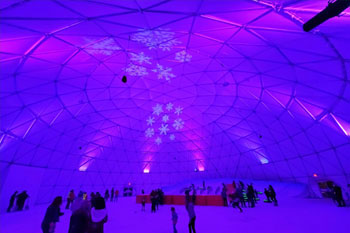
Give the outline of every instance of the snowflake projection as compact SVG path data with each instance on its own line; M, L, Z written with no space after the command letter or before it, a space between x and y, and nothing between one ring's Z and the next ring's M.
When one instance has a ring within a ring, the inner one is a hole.
M190 62L192 57L192 55L191 55L184 50L180 52L177 52L175 56L175 60L179 61L180 62Z
M127 73L132 76L136 76L141 77L148 75L147 69L145 67L137 65L132 64L128 64L130 65L126 68L125 69L126 73Z
M180 118L179 118L175 120L173 124L173 127L177 130L179 130L183 128L184 126L184 121Z
M175 110L175 114L179 116L181 113L182 115L183 108L181 107L177 107Z
M110 38L103 40L88 46L87 48L86 46L86 51L92 54L96 54L111 55L116 51L122 49L115 43L114 39ZM87 39L85 39L87 43L93 43L93 40Z
M145 55L144 52L141 52L137 54L135 53L131 53L131 57L130 60L138 63L142 65L143 63L147 64L151 64L150 59L151 61L151 58Z
M162 139L159 137L158 136L155 140L155 142L158 146L159 145L162 143Z
M172 103L168 103L167 105L166 103L166 110L171 111L173 108L173 104Z
M153 107L153 114L157 115L158 117L163 111L163 105L159 104L157 104L157 105Z
M169 121L169 115L165 115L162 117L162 121L166 123L167 122Z
M154 129L152 128L147 128L147 130L145 132L146 137L150 137L149 138L153 137L154 133Z
M160 135L167 135L167 132L171 129L168 128L168 124L162 124L160 128L159 127Z
M175 140L175 133L184 127L185 122L178 115L182 114L183 108L180 106L174 107L174 103L168 102L167 104L163 104L157 103L152 108L152 112L146 120L147 126L144 132L146 138L154 138L156 146L166 141L170 142Z
M147 120L147 124L148 126L152 126L154 124L155 120L155 118L150 116Z
M157 77L159 78L157 79L163 79L163 77L166 81L170 81L172 77L173 79L175 76L172 72L171 74L172 68L168 67L163 68L165 67L161 66L163 65L157 64L157 68L152 70L153 72L158 73Z
M131 40L144 44L147 48L151 50L154 49L160 49L163 51L169 51L175 46L181 43L174 38L175 32L171 32L167 29L163 29L159 28L154 30L146 29L141 29L139 32L132 35Z

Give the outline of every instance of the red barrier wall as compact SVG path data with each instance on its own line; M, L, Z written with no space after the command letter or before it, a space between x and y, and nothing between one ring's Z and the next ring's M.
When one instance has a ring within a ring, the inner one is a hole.
M223 206L223 201L221 196L219 195L197 195L196 198L196 205L205 206ZM169 205L185 205L185 196L183 195L165 195L164 198L164 204ZM137 204L141 204L143 198L145 197L146 199L146 203L151 203L150 196L151 195L137 195L136 198L136 202Z

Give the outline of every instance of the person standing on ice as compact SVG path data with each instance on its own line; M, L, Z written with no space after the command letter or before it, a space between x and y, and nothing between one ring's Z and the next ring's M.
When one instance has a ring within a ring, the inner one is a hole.
M178 216L176 212L175 213L175 208L173 207L171 207L172 216L172 220L174 233L177 233L176 225L178 220Z
M195 226L196 215L194 209L195 202L196 196L196 191L193 183L191 187L191 188L185 192L186 196L185 197L186 209L188 213L189 217L189 233L196 233ZM190 196L190 192L192 188L193 192L192 196Z
M273 187L271 186L273 185L269 185L269 191L271 200L274 204L276 207L278 204L276 197L276 193Z
M7 209L7 212L10 212L12 210L15 200L15 199L17 195L18 191L15 191L11 197L10 200L9 205Z
M64 214L60 211L60 207L62 203L62 198L61 196L57 196L52 203L47 209L45 214L44 219L41 225L41 230L42 228L43 233L53 233L55 232L56 224L59 220L59 217L63 215Z

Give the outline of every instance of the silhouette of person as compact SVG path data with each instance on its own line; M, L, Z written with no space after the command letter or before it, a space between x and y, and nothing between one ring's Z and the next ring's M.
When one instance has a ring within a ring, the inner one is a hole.
M19 210L23 210L26 199L30 196L25 192L27 191L23 191L23 192L17 195L17 199L16 203L18 211Z
M105 201L108 201L109 197L110 197L108 188L105 192L104 199L105 197Z
M15 191L11 196L8 208L7 207L7 212L10 212L14 204L15 199L17 195L18 191Z
M267 202L270 203L271 203L271 200L270 193L265 187L264 192L267 199Z
M186 190L185 195L186 209L188 213L189 217L189 225L188 223L189 229L189 233L196 233L195 226L196 215L194 209L195 202L196 196L196 191L194 186L192 183L191 189L192 187L193 193L191 197L190 194L189 194L191 190Z
M178 220L178 216L176 212L174 207L171 207L172 216L172 220L174 233L177 233L176 225Z
M334 187L335 200L337 201L338 205L338 207L343 207L345 206L345 202L343 198L342 191L341 187L337 185L335 186Z
M57 196L53 201L49 207L47 209L43 220L41 226L43 233L54 233L56 225L56 224L59 220L59 217L63 215L64 214L60 211L60 207L62 203L62 198L61 196Z
M247 194L248 202L248 206L252 208L255 207L255 200L254 196L255 198L254 190L252 184L251 184L247 186Z
M271 201L273 202L276 207L278 204L276 197L276 193L272 186L273 185L269 185L269 190Z
M65 208L68 209L69 209L70 205L74 200L75 197L74 190L71 190L68 195L67 199L67 203Z
M113 201L114 199L115 191L114 193L114 188L112 188L111 191L111 197L110 201Z
M223 186L221 194L223 201L224 206L228 206L227 201L227 189L224 183L222 184Z
M68 233L87 233L88 231L90 219L90 209L89 204L88 202L84 202L80 207L80 208L75 210L72 214L70 218L69 230Z

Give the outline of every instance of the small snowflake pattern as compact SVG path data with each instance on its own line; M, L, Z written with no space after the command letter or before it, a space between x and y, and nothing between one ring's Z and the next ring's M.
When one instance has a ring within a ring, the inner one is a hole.
M130 60L137 63L142 65L142 64L146 63L144 64L151 64L150 59L151 61L151 58L145 55L144 52L141 52L137 54L135 53L131 53L131 57Z
M173 78L176 77L172 72L171 74L172 68L168 67L163 67L162 65L158 64L157 64L155 69L151 70L156 73L157 73L158 80L159 79L166 79L164 80L169 81Z
M112 38L110 38L94 43L93 42L93 40L87 39L84 40L88 43L92 43L94 44L92 44L87 47L86 46L86 51L92 54L96 54L111 55L116 51L121 49Z
M173 127L177 130L179 130L183 128L184 126L184 121L180 118L179 118L175 120L173 124Z
M158 136L155 140L155 142L158 146L162 143L162 139L159 137Z
M153 114L159 116L163 111L163 105L159 104L157 104L157 105L153 107Z
M161 125L160 129L159 127L160 135L167 135L167 132L171 129L168 128L168 124L161 124Z
M166 123L167 122L169 121L169 115L163 115L162 120L162 121Z
M147 125L150 126L152 126L154 124L155 120L155 118L150 116L146 121L147 121Z
M182 115L183 108L181 107L176 107L174 113L179 116L181 113Z
M175 60L176 60L183 63L186 62L190 62L192 58L192 55L191 55L184 50L180 52L177 52L175 55Z
M172 141L176 140L175 139L175 135L174 134L170 134L169 139Z
M128 64L130 65L126 68L125 69L126 73L127 73L131 76L143 77L144 76L148 75L148 72L146 68L145 67L133 64Z
M174 105L172 103L168 103L167 105L166 103L166 110L171 111L172 110Z
M146 137L150 137L149 138L153 137L154 133L155 133L153 128L147 128L147 130L145 132Z

